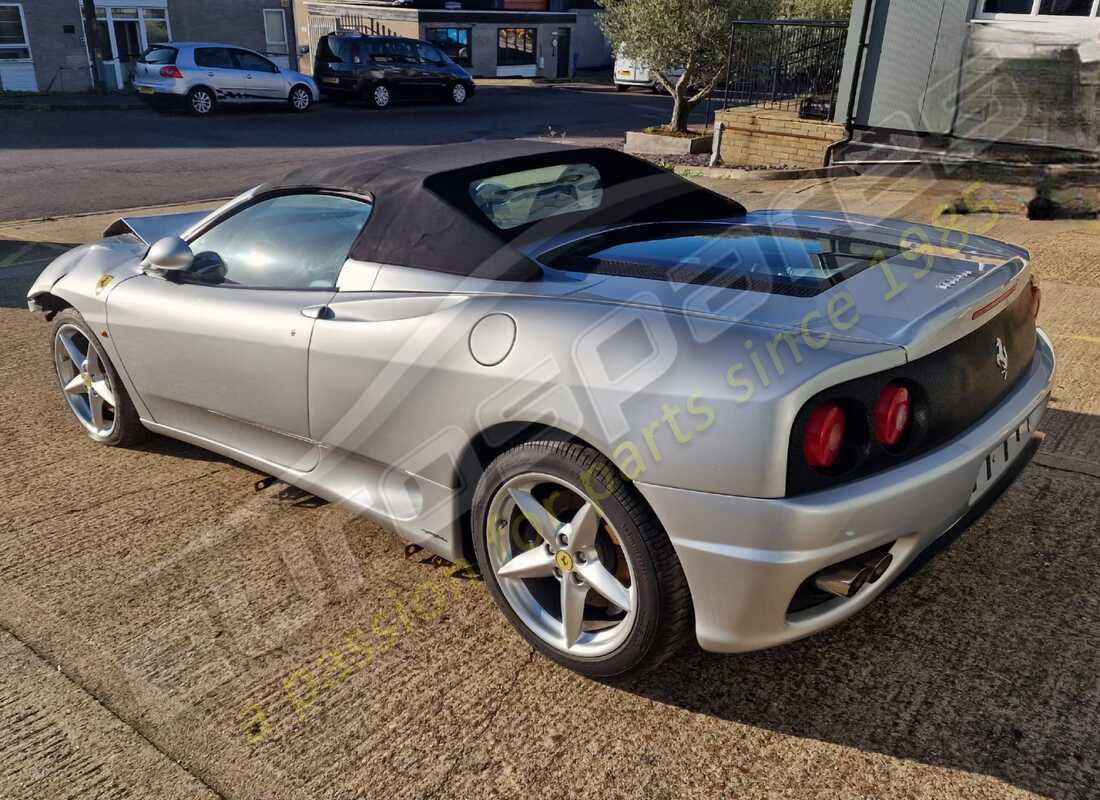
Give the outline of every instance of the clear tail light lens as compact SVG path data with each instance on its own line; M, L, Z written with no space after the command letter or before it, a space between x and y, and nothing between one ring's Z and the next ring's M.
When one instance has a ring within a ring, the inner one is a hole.
M874 429L877 440L883 445L889 447L897 445L903 437L911 416L910 396L907 388L898 384L890 384L884 388L877 401L874 410Z
M845 417L843 409L835 403L828 403L817 408L810 417L803 444L804 457L809 465L818 468L828 468L835 464L840 455L844 441L845 429Z

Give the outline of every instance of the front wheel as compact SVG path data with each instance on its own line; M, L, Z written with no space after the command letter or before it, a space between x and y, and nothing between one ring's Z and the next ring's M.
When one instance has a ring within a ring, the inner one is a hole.
M197 116L207 116L213 113L216 107L216 99L212 90L205 87L196 87L189 91L186 99L188 111Z
M465 84L461 83L455 83L451 89L450 94L450 99L453 105L460 106L465 104L469 97L469 91Z
M368 102L374 109L381 110L388 108L392 102L392 95L390 89L385 85L380 84L371 87L368 93Z
M306 86L298 85L293 88L288 97L288 101L291 109L299 113L308 111L311 107L313 103L313 96L311 91Z
M575 443L547 441L524 444L501 455L489 466L476 488L472 509L474 546L481 571L498 607L529 643L549 658L580 673L594 677L612 677L653 668L676 652L691 636L694 614L684 574L668 537L651 509L611 462L590 447Z
M51 352L62 393L70 410L90 438L97 442L110 446L132 446L144 440L148 434L115 369L94 334L77 311L69 308L58 314L53 322Z

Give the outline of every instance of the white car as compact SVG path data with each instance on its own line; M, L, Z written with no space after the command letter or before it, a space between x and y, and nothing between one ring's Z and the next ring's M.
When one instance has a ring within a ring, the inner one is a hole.
M201 116L210 115L221 102L267 103L286 103L296 112L306 112L320 99L319 89L312 79L298 72L279 66L261 54L238 46L218 43L198 43L171 42L150 46L137 61L133 84L138 95L151 102L162 101L182 102L190 113Z

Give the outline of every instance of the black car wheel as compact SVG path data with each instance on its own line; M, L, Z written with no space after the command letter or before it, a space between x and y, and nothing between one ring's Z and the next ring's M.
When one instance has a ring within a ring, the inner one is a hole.
M530 644L552 660L588 676L606 678L654 668L690 641L694 628L693 606L684 573L667 534L636 488L602 454L580 443L547 441L522 444L495 459L479 480L472 503L473 543L480 571L498 607Z
M199 116L206 116L212 114L216 107L217 102L213 91L202 86L191 89L187 96L187 107L190 113Z
M469 98L469 91L467 86L463 83L457 81L451 88L449 95L452 104L459 106L464 105Z
M392 95L389 87L384 84L377 84L368 90L367 100L371 107L378 110L382 110L388 108L392 102Z

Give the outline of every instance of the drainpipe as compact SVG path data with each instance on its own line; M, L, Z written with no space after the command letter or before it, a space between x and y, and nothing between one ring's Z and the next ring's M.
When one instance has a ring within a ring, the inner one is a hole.
M106 94L106 86L100 71L100 65L95 56L95 45L96 17L94 0L81 0L85 35L85 43L93 89L98 94Z
M866 51L869 46L868 35L872 14L876 4L876 0L864 0L864 6L854 67L846 114L845 136L841 141L834 143L827 148L825 160L825 166L832 165L834 151L850 143L854 135L854 125L857 100L863 77L863 62Z

